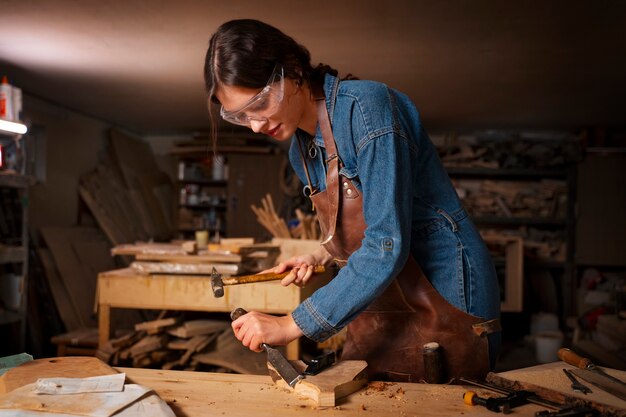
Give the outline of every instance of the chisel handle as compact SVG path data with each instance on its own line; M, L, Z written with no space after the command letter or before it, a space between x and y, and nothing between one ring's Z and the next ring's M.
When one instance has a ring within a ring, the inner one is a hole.
M245 309L238 307L239 308L235 308L230 314L230 317L233 322L243 315L247 314L247 312Z
M573 366L577 367L581 369L588 369L594 365L590 360L579 355L571 350L567 348L562 348L558 350L558 357L563 361Z
M233 285L249 283L261 282L277 280L281 280L291 273L291 269L282 273L272 273L274 272L234 277L222 278L223 285ZM319 274L325 272L325 266L315 266L313 270L313 274Z
M239 307L230 312L230 317L232 321L234 321L238 319L240 317L248 313L245 309ZM267 351L267 349L269 346L265 343L261 343L260 347Z

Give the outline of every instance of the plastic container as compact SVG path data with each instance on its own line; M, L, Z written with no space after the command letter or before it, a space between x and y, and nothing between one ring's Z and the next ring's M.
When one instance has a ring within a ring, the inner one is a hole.
M555 362L559 360L557 352L562 346L564 337L562 331L542 331L535 335L536 360L540 363L546 363Z
M541 332L552 331L559 331L559 326L558 317L554 314L540 312L542 313L533 314L531 318L530 330L530 334L534 336Z
M14 119L13 110L13 90L12 86L8 82L7 76L3 76L2 81L0 85L0 119L12 121Z

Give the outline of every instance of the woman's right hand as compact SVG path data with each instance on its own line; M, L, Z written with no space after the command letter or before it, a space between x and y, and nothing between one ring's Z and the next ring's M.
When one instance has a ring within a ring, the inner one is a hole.
M263 272L267 272L282 273L290 269L291 269L290 273L281 280L281 285L286 286L293 284L303 288L308 283L313 275L313 270L315 266L322 265L327 266L331 263L332 258L324 248L320 247L321 248L310 254L296 256L280 263L276 266Z

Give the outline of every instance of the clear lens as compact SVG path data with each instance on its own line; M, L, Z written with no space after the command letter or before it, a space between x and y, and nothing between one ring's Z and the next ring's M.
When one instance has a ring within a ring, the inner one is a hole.
M259 121L266 121L268 117L274 114L282 101L284 93L284 78L283 67L277 63L267 84L262 91L253 97L241 108L235 111L225 111L222 106L220 114L223 119L231 123L246 126L250 126L250 121L254 120Z

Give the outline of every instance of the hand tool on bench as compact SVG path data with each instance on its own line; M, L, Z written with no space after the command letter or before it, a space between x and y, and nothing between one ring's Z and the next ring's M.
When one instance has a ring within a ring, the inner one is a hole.
M579 382L576 378L572 373L572 372L566 369L562 369L565 374L570 380L572 382L571 385L572 390L583 393L583 394L592 393L591 389Z
M566 348L561 348L558 352L558 357L565 362L580 369L573 370L572 373L578 377L583 379L616 396L621 399L626 400L626 384L622 381L608 374L603 370L595 365L590 359L585 358Z
M214 267L211 274L211 286L215 297L218 298L223 297L224 293L224 285L236 285L250 283L263 282L267 281L280 280L286 277L291 271L291 270L281 273L263 273L257 274L223 278L221 274L220 275ZM315 266L313 270L313 274L320 274L326 271L325 270L324 266Z
M555 409L562 409L561 404L545 399L528 390L516 390L501 387L485 382L459 378L458 381L463 384L472 385L500 393L506 395L502 397L490 398L484 398L478 397L474 391L468 391L463 394L463 400L466 405L481 405L491 411L498 412L505 414L510 413L511 409L526 404L531 403Z
M262 342L261 346L267 353L268 362L273 366L281 377L292 389L298 382L304 378L282 354L279 350L270 346ZM245 314L248 314L246 310L242 308L237 308L231 312L230 316L233 321Z

